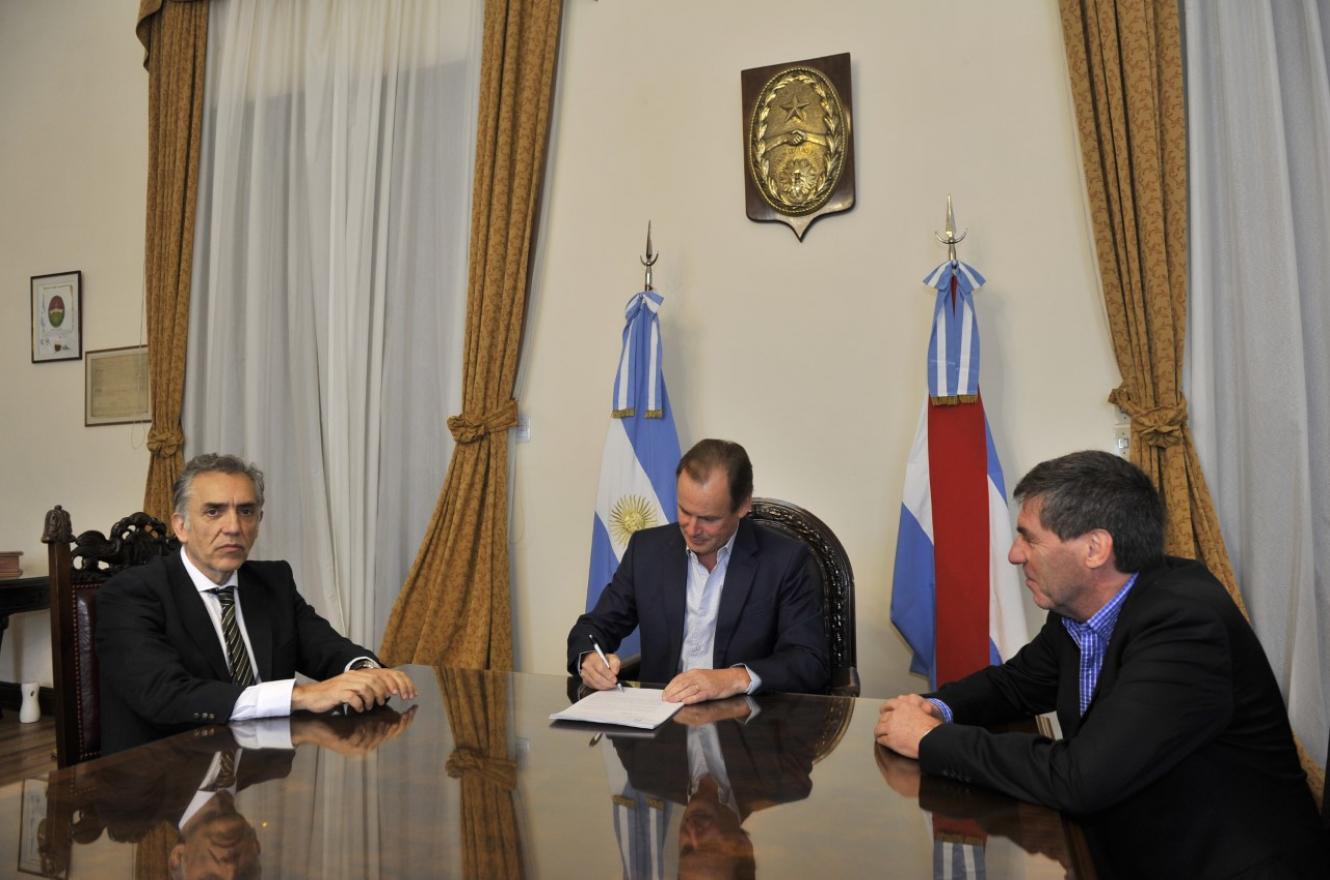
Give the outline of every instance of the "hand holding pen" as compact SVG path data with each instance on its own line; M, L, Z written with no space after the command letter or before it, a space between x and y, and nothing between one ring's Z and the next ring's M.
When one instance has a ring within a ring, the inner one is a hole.
M605 653L594 636L589 634L589 639L594 652L583 655L581 667L581 676L584 684L599 691L617 687L623 689L617 678L620 667L620 661L617 655Z

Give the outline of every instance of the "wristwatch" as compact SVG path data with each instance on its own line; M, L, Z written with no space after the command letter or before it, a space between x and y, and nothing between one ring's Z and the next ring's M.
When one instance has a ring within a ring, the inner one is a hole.
M371 668L381 668L376 662L368 658L360 658L352 663L349 669L353 670Z

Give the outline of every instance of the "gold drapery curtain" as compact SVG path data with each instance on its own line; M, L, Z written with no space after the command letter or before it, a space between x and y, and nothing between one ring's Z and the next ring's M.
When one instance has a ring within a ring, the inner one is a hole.
M1166 551L1172 554L1201 560L1222 583L1240 609L1247 616L1188 424L1181 379L1187 315L1188 167L1181 25L1177 0L1060 0L1063 31L1099 267L1114 349L1122 382L1108 397L1132 419L1132 460L1148 473L1163 496L1167 512ZM1318 800L1323 784L1323 772L1297 744Z
M150 455L143 510L166 523L171 517L171 486L183 466L183 434L180 422L183 402L197 186L207 48L208 0L141 0L135 30L146 51L144 63L149 79L149 140L144 274L152 424L147 439Z
M517 786L517 766L508 753L508 674L477 670L436 668L455 745L445 767L448 777L461 780L460 819L464 877L519 878L523 874L519 835L513 796Z
M467 319L463 357L463 412L447 420L456 443L441 493L424 538L388 621L379 655L389 662L506 669L512 666L507 525L508 429L516 424L517 408L513 395L525 316L530 256L543 177L563 0L486 0L469 253Z

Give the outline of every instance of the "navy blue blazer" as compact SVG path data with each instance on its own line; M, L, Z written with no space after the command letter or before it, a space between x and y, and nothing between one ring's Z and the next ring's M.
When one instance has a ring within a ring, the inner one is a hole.
M103 752L108 754L203 724L225 723L244 688L233 683L219 639L206 609L177 552L116 574L97 594L95 636L100 672L100 709ZM258 673L263 682L293 678L297 671L319 681L340 674L352 659L375 654L341 636L298 593L289 564L281 561L246 561L239 570L238 594Z
M825 693L830 677L820 581L806 545L744 519L739 523L719 604L713 659L714 669L744 663L762 679L762 691ZM677 523L636 532L631 538L616 573L591 612L580 616L568 637L568 670L577 675L578 658L591 645L588 636L593 634L607 652L616 650L623 638L640 625L642 653L641 681L663 684L675 677L681 658L686 600L687 574L686 545Z

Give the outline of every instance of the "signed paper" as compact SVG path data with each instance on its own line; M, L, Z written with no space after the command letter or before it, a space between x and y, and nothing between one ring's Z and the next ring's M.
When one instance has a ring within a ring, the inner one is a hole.
M653 729L667 720L682 707L682 703L662 701L663 690L657 689L628 687L621 690L596 691L567 708L550 715L550 720L587 722L603 724L610 724L643 729Z

